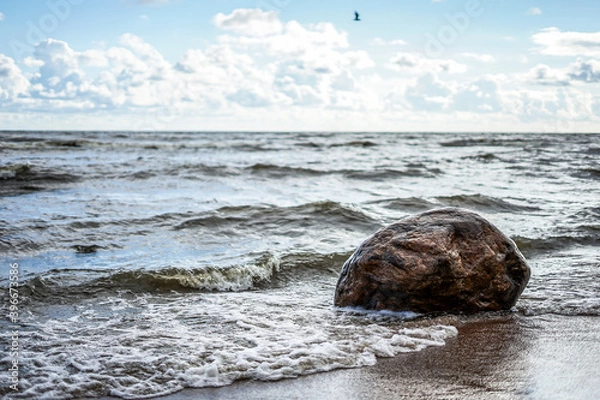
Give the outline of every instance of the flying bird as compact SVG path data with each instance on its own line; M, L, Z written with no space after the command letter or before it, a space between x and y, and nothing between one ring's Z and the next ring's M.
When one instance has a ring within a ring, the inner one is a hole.
M360 21L359 14L357 11L354 12L355 16L354 21Z

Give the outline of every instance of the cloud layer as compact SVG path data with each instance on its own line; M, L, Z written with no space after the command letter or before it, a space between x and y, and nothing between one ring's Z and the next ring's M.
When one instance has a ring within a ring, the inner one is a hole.
M482 74L477 66L495 64L499 61L493 55L464 52L457 55L460 60L428 58L418 51L397 51L398 47L407 48L411 44L399 39L389 41L373 38L372 48L354 49L348 34L329 23L303 25L296 21L282 21L276 13L257 9L236 9L231 14L216 14L211 22L223 33L205 48L189 49L174 63L141 37L128 33L122 35L117 45L106 48L74 49L64 41L47 39L37 44L32 54L19 63L0 53L0 120L8 124L19 116L38 115L57 116L74 124L83 124L87 121L105 121L108 114L122 129L246 129L433 130L458 129L471 126L475 129L500 130L544 130L585 129L599 121L600 95L597 85L600 81L600 33L563 32L555 28L547 28L531 36L535 53L572 58L558 67L541 64L517 74ZM370 53L378 48L378 58Z

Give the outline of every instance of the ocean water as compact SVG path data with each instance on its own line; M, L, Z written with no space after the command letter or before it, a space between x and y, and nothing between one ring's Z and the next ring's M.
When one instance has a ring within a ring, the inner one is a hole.
M0 361L0 394L12 398L148 397L175 392L187 387L224 386L243 379L275 380L337 369L372 365L380 358L442 345L456 334L462 316L429 317L410 314L333 308L333 294L341 266L361 241L378 229L402 217L438 207L462 207L480 213L513 239L530 263L533 277L513 311L520 319L549 314L577 317L600 317L600 135L551 134L315 133L268 133L0 132L0 310L9 316L11 271L18 272L18 319L0 321L2 348L11 349L11 331L19 330L19 392L9 389L12 354L3 351Z

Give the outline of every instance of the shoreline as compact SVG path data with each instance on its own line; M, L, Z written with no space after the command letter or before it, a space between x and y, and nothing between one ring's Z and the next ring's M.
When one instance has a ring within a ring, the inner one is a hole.
M445 346L427 348L419 352L405 353L392 358L380 358L375 366L352 369L344 369L272 382L250 381L237 382L229 386L218 388L186 389L171 395L155 397L160 400L223 399L331 399L335 400L368 399L584 399L600 398L600 318L583 316L570 317L554 315L528 317L513 314L506 316L463 323L458 328L458 336L448 340Z

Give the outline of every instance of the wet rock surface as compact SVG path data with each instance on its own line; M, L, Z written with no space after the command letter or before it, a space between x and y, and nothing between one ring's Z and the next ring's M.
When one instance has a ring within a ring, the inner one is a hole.
M431 211L405 218L378 231L364 241L344 264L335 292L334 304L341 307L351 306L377 310L410 311L424 313L447 312L470 312L507 310L514 306L530 278L530 268L514 242L489 222L477 214L464 209L446 208Z

